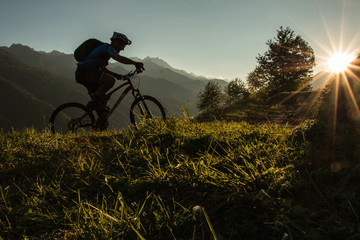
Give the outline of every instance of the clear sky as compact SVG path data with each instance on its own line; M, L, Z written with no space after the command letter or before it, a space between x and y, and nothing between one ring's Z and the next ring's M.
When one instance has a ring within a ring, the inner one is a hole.
M238 77L244 80L256 65L256 55L264 53L267 49L266 41L275 37L280 26L289 27L306 40L315 51L318 65L314 72L324 70L324 58L336 50L356 51L360 49L360 0L101 0L0 0L0 46L9 46L13 43L20 43L38 50L49 52L55 50L66 53L72 53L79 44L88 38L94 37L108 42L114 30L125 34L134 42L121 54L128 57L158 57L166 61L173 67L200 75L225 78L231 80Z

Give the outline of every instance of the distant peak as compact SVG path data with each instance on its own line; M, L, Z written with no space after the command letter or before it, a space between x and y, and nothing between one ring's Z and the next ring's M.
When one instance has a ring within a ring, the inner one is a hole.
M157 57L153 58L155 57L149 57L149 56L143 59L145 60L142 61L147 62L151 62L166 68L172 68L168 63L161 59Z
M53 55L64 55L65 53L55 50L52 51L48 54ZM46 53L45 51L44 53Z
M34 49L29 47L29 46L24 45L17 43L19 44L13 44L8 48L11 49L25 49L33 51L35 51Z

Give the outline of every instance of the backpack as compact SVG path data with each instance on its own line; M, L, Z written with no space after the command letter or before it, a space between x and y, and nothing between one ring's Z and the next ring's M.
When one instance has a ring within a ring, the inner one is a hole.
M105 44L104 43L96 39L89 39L85 41L78 47L76 49L74 52L74 56L78 63L79 62L84 61L91 52L93 50L97 47L103 44Z

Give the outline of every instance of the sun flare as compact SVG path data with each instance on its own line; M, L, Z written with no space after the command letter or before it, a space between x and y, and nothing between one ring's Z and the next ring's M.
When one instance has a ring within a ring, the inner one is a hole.
M348 67L351 62L355 59L355 55L353 54L339 53L335 53L329 58L328 63L328 68L329 72L337 73L344 72Z

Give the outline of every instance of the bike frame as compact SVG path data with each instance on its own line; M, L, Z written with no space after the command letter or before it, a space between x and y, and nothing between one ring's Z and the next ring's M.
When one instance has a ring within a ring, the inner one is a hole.
M120 96L115 103L113 107L112 107L107 115L106 119L110 119L109 118L125 97L129 92L130 91L132 91L132 95L133 95L135 99L140 98L142 98L142 96L139 89L135 88L134 87L131 81L131 77L125 79L126 82L120 85L105 95L106 97L106 99L110 99L111 95L112 95L119 90L128 85L128 87L124 89L124 90Z
M131 91L134 98L134 102L130 106L130 116L131 122L135 124L134 121L134 107L140 110L139 115L144 116L144 115L148 118L152 118L152 116L147 105L145 101L149 96L143 96L137 86L136 89L131 81L136 78L134 76L142 72L138 70L133 71L125 75L121 75L108 71L106 72L111 74L118 80L123 80L124 82L109 92L110 93L105 94L105 99L109 100L113 94L121 89L124 89L121 94L116 101L113 107L109 109L106 119L108 119L123 100L127 94ZM62 105L57 108L53 113L50 119L51 123L53 123L58 113L70 106L78 105L74 107L80 108L86 112L79 117L71 119L67 122L67 129L73 132L78 128L94 127L94 117L93 112L95 109L87 107L82 104L73 102L69 102ZM91 119L91 123L87 123L87 120L84 124L82 121L89 115ZM93 94L89 92L89 95L92 100L94 98ZM52 125L52 131L55 131ZM155 101L150 98L150 101ZM164 110L162 108L162 114L163 112ZM160 103L155 103L158 105Z
M140 98L142 98L142 96L139 89L134 87L133 83L131 81L133 77L136 73L139 73L137 71L133 71L123 76L124 77L123 80L126 81L125 83L121 84L117 87L115 88L105 95L106 99L110 99L111 95L123 88L126 87L120 96L116 101L114 105L110 110L106 117L106 119L109 119L112 114L113 114L115 110L120 104L127 94L131 91L132 91L132 95L133 95L135 99Z
M109 118L113 113L118 106L129 92L130 91L132 91L132 95L133 95L135 99L140 98L142 98L142 96L139 89L134 87L131 81L132 77L134 76L136 72L131 72L126 75L124 75L124 79L126 82L120 85L105 95L106 99L110 99L111 95L112 95L119 90L126 86L128 86L128 87L124 89L124 90L113 106L110 110L106 117L106 119L110 119ZM90 112L88 112L76 120L72 125L76 125L84 119ZM89 93L90 97L92 97L91 93L90 95ZM145 105L146 110L148 110L146 106ZM140 112L143 112L142 108Z

